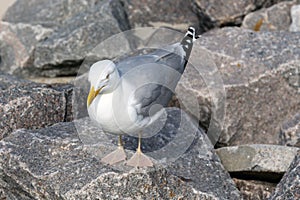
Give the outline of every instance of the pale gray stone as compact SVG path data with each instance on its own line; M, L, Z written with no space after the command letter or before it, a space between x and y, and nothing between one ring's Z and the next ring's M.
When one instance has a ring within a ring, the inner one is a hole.
M288 29L292 32L300 32L300 5L295 5L293 6L292 6L291 10L291 14L292 22L290 26L290 29Z

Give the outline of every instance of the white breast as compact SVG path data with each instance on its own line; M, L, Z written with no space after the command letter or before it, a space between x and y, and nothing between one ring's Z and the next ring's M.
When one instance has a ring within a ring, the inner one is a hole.
M103 131L108 132L114 134L122 134L126 133L129 134L138 130L139 129L136 125L136 118L137 120L136 110L125 100L117 96L112 93L102 94L97 96L89 107L88 112L90 117L96 124L100 126Z
M106 94L98 95L94 100L88 109L88 112L92 120L96 122L104 131L109 132L113 134L121 134L121 130L119 129L115 119L115 116L112 105L113 101L113 93L108 93L110 94Z

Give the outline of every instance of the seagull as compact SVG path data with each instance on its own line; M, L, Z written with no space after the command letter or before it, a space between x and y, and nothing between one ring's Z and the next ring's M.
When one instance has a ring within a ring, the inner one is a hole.
M163 108L166 107L171 98L177 84L186 67L192 48L194 41L199 37L195 35L195 28L189 27L182 41L164 47L147 54L128 57L121 60L116 63L110 60L102 60L95 63L90 67L88 78L90 85L90 91L87 98L87 108L90 119L101 127L104 132L112 134L118 135L118 148L114 151L102 158L101 161L107 164L111 165L127 160L122 139L123 134L138 133L138 146L135 153L125 164L134 167L149 167L153 166L152 160L141 151L141 140L144 129L154 123L162 114Z

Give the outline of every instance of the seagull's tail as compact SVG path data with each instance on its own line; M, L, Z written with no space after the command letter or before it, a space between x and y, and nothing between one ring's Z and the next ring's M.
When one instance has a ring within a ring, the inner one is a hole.
M181 44L183 49L185 52L185 56L186 64L188 60L193 46L193 42L197 40L196 39L200 38L198 37L200 36L196 36L196 32L194 27L189 27L188 30L185 35L180 44Z

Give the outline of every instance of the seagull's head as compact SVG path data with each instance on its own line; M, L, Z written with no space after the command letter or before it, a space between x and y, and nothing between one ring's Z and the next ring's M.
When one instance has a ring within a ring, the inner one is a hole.
M104 60L94 63L91 67L89 73L88 79L91 85L89 94L87 100L87 106L89 107L92 102L96 97L97 95L102 94L110 93L115 90L119 82L120 78L120 77L119 73L115 65L112 61L108 60Z

